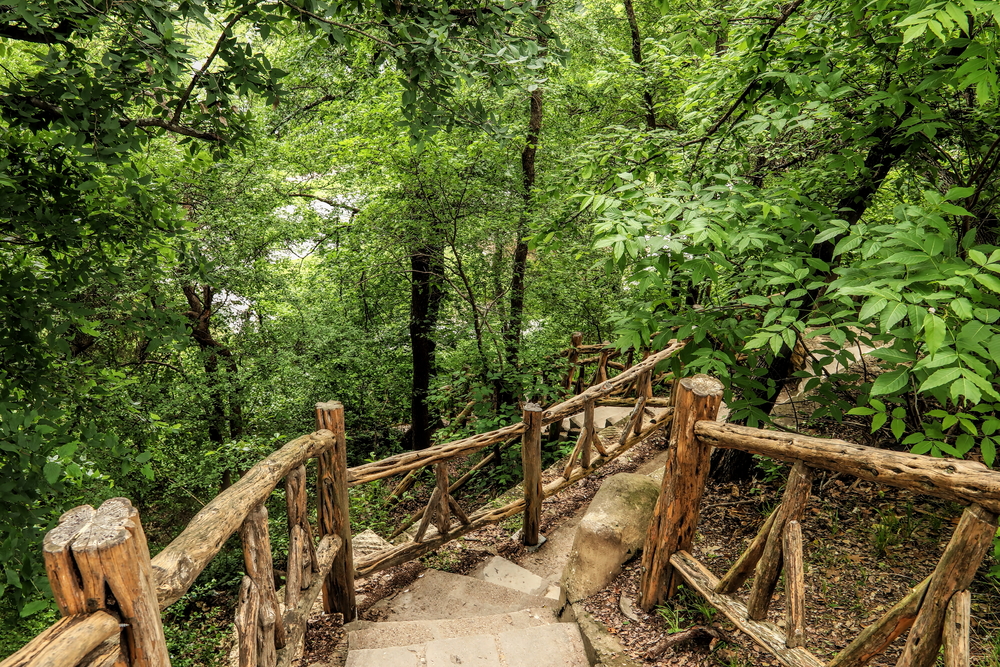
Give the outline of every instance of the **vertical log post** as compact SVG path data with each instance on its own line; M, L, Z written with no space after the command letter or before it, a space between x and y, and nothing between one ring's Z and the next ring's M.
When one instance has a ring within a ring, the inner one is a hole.
M564 381L564 387L567 391L573 386L574 376L578 370L577 365L579 354L578 348L582 343L583 334L580 332L574 332L571 336L571 348L568 354L568 368L566 377Z
M594 401L587 401L584 406L584 440L581 446L580 457L581 455L581 467L588 470L591 466L592 458L592 446L595 440L596 432L594 411L595 411Z
M783 537L783 549L785 577L786 603L786 646L791 649L805 646L805 590L801 524L796 520L791 520L786 526Z
M610 356L613 350L609 349L603 349L600 354L598 364L591 386L597 385L607 381L608 377L607 372L607 364ZM607 341L603 344L607 345Z
M261 601L258 617L260 624L257 642L262 646L270 644L273 648L258 654L260 667L273 667L273 661L267 662L263 657L274 652L274 647L281 648L286 644L286 633L280 614L280 609L274 586L274 578L272 554L269 534L268 513L263 502L251 511L239 529L239 534L242 542L245 568L246 573L253 581Z
M325 581L323 589L324 610L328 613L342 613L345 623L356 619L353 557L348 500L346 435L344 421L344 408L340 402L316 403L317 427L328 429L334 433L334 446L319 455L318 462L318 514L320 538L326 535L337 535L343 540L343 544Z
M783 559L782 547L785 528L790 521L801 521L811 490L812 470L801 461L792 466L788 477L782 502L776 513L776 517L762 554L756 566L755 577L747 604L748 618L759 621L765 618L781 571Z
M637 414L634 421L633 430L634 435L638 436L641 432L644 413L646 404L652 396L652 371L651 370L642 374L638 382L637 390L640 394L640 400L637 401Z
M539 544L542 500L543 496L541 476L541 442L540 438L543 410L538 404L527 403L523 411L523 421L527 427L522 437L522 466L524 477L524 489L525 505L522 534L522 543L526 546L532 547Z
M122 627L121 645L128 656L130 667L169 667L170 663L161 621L147 543L137 511L127 498L114 498L104 502L96 511L90 506L78 507L62 515L59 525L47 534L42 545L46 567L58 607L64 615L91 613L104 609L118 612Z
M435 464L435 471L438 494L438 505L436 509L435 520L435 525L442 536L447 535L450 525L450 514L448 465L446 460Z
M970 667L970 635L971 593L967 589L954 594L946 610L943 640L944 667Z
M934 664L941 645L943 627L946 610L953 596L958 592L968 588L997 530L997 515L978 505L972 505L963 512L961 520L935 569L917 616L909 632L906 645L897 663L897 667L929 667Z
M259 625L258 621L261 604L261 600L259 592L251 577L244 576L241 583L235 620L239 646L239 667L259 667L259 650L258 641Z
M709 470L711 447L697 439L694 434L694 424L700 420L715 420L721 403L724 386L718 380L705 374L681 380L678 384L669 448L661 490L648 530L642 557L642 573L639 590L641 607L647 612L673 594L681 580L668 561L675 551L690 549L699 516L699 508Z
M304 464L289 472L285 480L287 520L289 529L289 553L285 603L287 609L294 608L303 590L308 588L311 582L313 569L315 565L315 548L313 544L311 527L308 518L308 499L306 485L306 470Z

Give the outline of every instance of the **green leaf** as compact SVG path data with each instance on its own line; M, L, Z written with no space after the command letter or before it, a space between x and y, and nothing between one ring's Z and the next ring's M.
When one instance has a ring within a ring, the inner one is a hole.
M950 367L937 370L922 383L919 389L921 391L926 391L942 385L950 383L961 377L961 369L957 367Z
M871 392L872 395L882 395L894 393L906 386L908 378L909 369L905 368L880 375L873 384Z
M934 355L944 342L946 331L946 326L944 320L933 314L928 314L924 322L924 327L925 341L930 355Z
M1000 279L999 279L991 274L978 273L973 274L973 278L982 285L993 292L1000 293Z
M878 413L873 417L871 431L873 433L879 429L887 422L888 416L884 413Z
M891 423L891 430L894 437L898 440L902 435L905 429L905 421L898 419L893 419Z
M961 319L971 319L973 315L973 311L971 302L963 297L954 300L951 304L951 307L954 313Z
M982 454L984 462L988 467L993 467L994 463L996 460L996 446L994 440L989 437L983 437L980 442L980 450Z
M862 322L866 321L884 309L887 304L887 300L881 297L871 297L862 307L859 314L859 318Z
M882 312L880 316L881 331L886 334L896 324L900 321L905 318L907 311L907 306L900 302L895 302L888 304Z
M950 394L953 400L958 401L960 397L964 398L969 402L975 404L981 400L981 391L972 380L964 377L957 380L951 385Z
M23 607L19 613L21 618L25 618L48 608L50 604L48 600L42 599L44 600L35 600L30 602Z
M62 465L59 463L50 461L43 466L43 473L46 480L50 485L53 485L57 482L62 471Z
M905 44L922 35L925 31L927 27L927 23L919 23L908 27L905 31L903 37L903 43Z

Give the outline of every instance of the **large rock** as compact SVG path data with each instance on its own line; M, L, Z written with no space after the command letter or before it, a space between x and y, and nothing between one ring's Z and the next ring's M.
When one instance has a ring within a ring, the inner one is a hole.
M648 525L659 493L659 486L647 475L623 473L612 476L604 481L578 526L569 559L562 576L562 586L571 603L599 592L620 573L622 564L642 549Z

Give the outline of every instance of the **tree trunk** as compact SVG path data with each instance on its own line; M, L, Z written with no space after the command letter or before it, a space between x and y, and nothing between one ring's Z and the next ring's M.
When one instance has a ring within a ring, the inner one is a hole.
M643 102L647 128L653 131L657 126L657 122L652 92L649 88L646 80L647 70L643 63L642 42L632 0L623 0L631 33L631 51L633 62L638 65L643 78Z
M209 386L211 409L208 428L210 441L217 445L223 444L227 437L238 440L243 434L242 404L237 389L227 392L225 386L238 387L236 380L238 367L234 356L229 348L216 340L211 331L211 319L213 312L214 289L206 284L199 289L194 284L187 284L182 288L188 302L190 310L185 313L191 323L191 334L204 354L204 368ZM228 383L220 377L219 368L220 356L230 377Z
M437 420L432 420L427 400L430 383L436 372L435 355L436 344L433 334L438 318L440 307L444 294L440 280L443 270L443 247L439 244L425 244L411 251L411 305L409 329L412 353L412 379L410 447L415 450L427 448Z

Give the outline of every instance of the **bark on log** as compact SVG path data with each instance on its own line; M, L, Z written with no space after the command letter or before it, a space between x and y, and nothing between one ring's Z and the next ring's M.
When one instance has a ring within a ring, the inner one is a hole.
M343 548L339 550L324 586L324 607L327 613L342 613L345 623L356 619L353 557L348 497L347 470L346 433L344 423L344 408L340 402L317 403L317 418L323 420L323 425L333 433L333 446L319 457L319 499L320 536L337 535L343 543Z
M935 569L917 616L909 633L905 647L897 663L897 667L929 667L934 664L941 645L945 614L951 598L958 592L968 588L997 530L997 515L979 505L972 505L964 511L961 520Z
M571 337L571 343L572 347L569 350L565 351L568 357L568 368L564 384L564 388L568 391L571 386L573 386L574 374L578 371L577 367L578 357L580 352L579 348L582 341L582 333L578 332L574 332Z
M731 594L740 588L753 572L763 552L777 515L777 508L768 517L748 547L722 579L716 591L721 594Z
M278 647L284 646L286 639L285 630L279 616L280 609L274 585L273 560L269 532L268 513L263 503L251 511L239 530L244 556L245 572L254 582L261 600L261 606L271 609L272 623L271 637ZM264 663L262 667L273 667L268 663Z
M635 403L634 399L618 398L604 398L595 400L595 406L614 407L632 407ZM671 403L669 397L648 397L646 403L646 408L660 408L671 407Z
M538 544L541 519L542 490L541 471L541 447L542 407L530 403L524 406L523 421L527 427L522 439L522 467L524 478L523 485L525 509L522 533L522 543L526 546L534 546Z
M751 620L763 620L766 616L769 605L780 574L783 559L782 543L786 525L791 521L801 521L811 491L812 473L809 467L800 462L793 465L788 477L782 502L778 509L776 518L755 571L755 577L747 605Z
M293 440L253 467L231 487L220 494L203 508L188 524L187 528L151 561L161 610L176 602L188 589L204 568L218 552L226 541L241 525L252 508L266 500L278 482L292 470L333 444L332 433L320 431Z
M303 531L300 525L295 524L291 528L289 539L287 574L285 586L285 606L292 609L297 603L301 595L304 570L305 550Z
M301 465L288 473L285 480L287 520L290 541L296 524L301 532L298 551L294 551L290 544L289 557L291 563L295 552L295 562L299 564L301 569L299 580L300 588L307 588L311 582L311 574L315 559L315 546L313 540L313 532L308 515L308 500L307 477L305 465Z
M671 564L684 580L711 604L722 612L738 628L787 667L823 667L823 663L803 648L790 648L786 646L784 633L772 623L748 619L746 607L738 599L714 592L720 581L687 551L679 551L671 556Z
M491 510L482 510L469 516L470 524L452 530L445 538L432 529L421 543L409 542L386 549L361 559L356 566L357 577L361 578L382 570L408 561L430 552L451 540L490 524L496 523L524 511L525 502L522 498L503 507ZM561 478L543 486L544 497L548 498L589 475L657 432L671 422L673 413L669 411L661 415L647 426L640 435L629 439L624 447L617 448L592 462L592 467L589 471L578 467L568 480Z
M878 449L833 439L823 439L733 425L702 421L694 429L701 439L715 447L738 449L788 462L802 461L813 467L845 473L864 479L966 504L977 503L995 513L1000 513L1000 474L977 462L935 457Z
M117 608L124 628L122 638L127 644L131 665L138 667L168 667L170 663L158 607L148 548L137 510L124 498L113 498L103 503L96 511L88 507L75 509L63 515L60 526L49 533L42 543L46 563L55 583L53 587L59 608L74 612L82 603L82 612L91 613L104 609L109 602Z
M287 610L283 617L283 623L287 630L288 640L286 646L277 652L277 667L290 667L292 661L303 645L309 613L322 591L325 578L333 567L335 558L343 548L343 543L339 536L329 535L322 539L316 550L317 574L312 584L304 593L297 606Z
M875 622L865 628L850 644L831 660L827 667L862 667L882 652L894 641L912 626L931 579L929 575L906 596Z
M259 667L275 667L276 661L276 628L280 626L283 630L284 626L279 615L280 609L267 604L262 595L261 604L258 611L257 653Z
M447 533L450 523L450 508L448 488L449 488L448 465L446 462L440 462L435 465L435 473L438 492L438 504L436 508L435 525L440 533Z
M595 441L596 431L594 411L594 401L589 401L584 406L584 430L585 438L580 448L581 466L586 469L590 467L593 456L592 451L592 446Z
M694 435L694 425L700 420L714 420L720 407L723 390L722 383L706 374L680 380L670 439L670 448L665 467L661 491L648 528L642 559L642 575L639 588L640 606L647 612L673 594L681 581L670 564L670 556L675 552L690 549L699 517L699 508L709 469L711 449ZM634 366L640 369L646 362Z
M785 577L786 603L786 646L793 648L805 646L805 596L803 550L801 524L796 520L787 522L783 537L783 553Z
M259 629L258 616L261 603L260 595L256 585L250 576L245 575L242 580L235 620L235 626L238 634L239 654L239 667L258 667L258 646L257 637Z
M970 635L971 593L968 589L955 593L948 605L943 632L943 643L944 667L970 667Z
M414 542L421 542L429 526L431 519L439 504L440 489L435 487L425 508L423 516L414 537Z
M67 616L59 620L34 638L18 651L0 662L0 667L57 667L63 665L74 666L91 651L108 638L119 634L119 619L105 610L101 610L92 614Z

